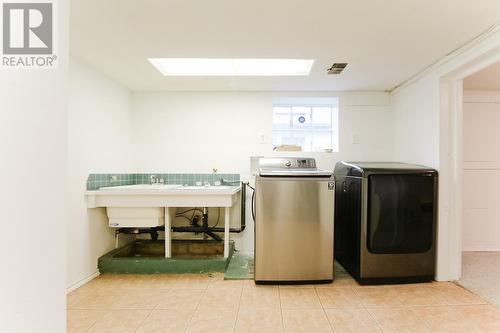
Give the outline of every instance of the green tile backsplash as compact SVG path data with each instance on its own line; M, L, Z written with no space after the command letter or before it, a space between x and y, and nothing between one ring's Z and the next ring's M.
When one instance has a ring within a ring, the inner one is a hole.
M140 184L149 184L151 175L155 175L159 179L163 178L165 183L165 184L194 185L198 181L204 182L208 181L211 185L222 178L231 182L240 182L240 174L219 174L208 173L196 174L174 173L137 173L135 174L90 174L88 177L86 186L87 190L96 190L103 187L118 186Z
M104 187L116 186L131 185L136 184L136 179L135 174L90 174L88 177L86 186L87 190L95 190Z

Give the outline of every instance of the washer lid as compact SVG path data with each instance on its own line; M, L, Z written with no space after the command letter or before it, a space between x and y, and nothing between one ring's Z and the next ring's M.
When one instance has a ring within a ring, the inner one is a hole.
M292 157L287 158L261 158L259 161L259 176L292 177L330 177L333 172L326 170L318 169L314 158Z
M320 169L315 168L299 169L300 168L292 169L281 169L263 168L259 168L259 175L265 177L331 177L333 173L331 171Z

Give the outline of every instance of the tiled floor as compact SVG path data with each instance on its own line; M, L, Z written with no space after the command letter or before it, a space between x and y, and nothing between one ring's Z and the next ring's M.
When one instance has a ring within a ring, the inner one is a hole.
M452 283L435 283L383 286L360 286L344 272L336 274L335 283L328 285L284 286L257 286L251 281L223 281L223 274L207 275L171 275L141 276L107 275L99 277L68 295L68 332L136 332L140 333L167 332L331 332L339 333L356 332L362 333L379 332L389 333L420 332L479 332L500 332L500 310L472 293Z
M500 252L464 252L462 258L462 276L458 283L464 287L476 293L491 303L497 306L500 306L500 284L497 282L500 281Z

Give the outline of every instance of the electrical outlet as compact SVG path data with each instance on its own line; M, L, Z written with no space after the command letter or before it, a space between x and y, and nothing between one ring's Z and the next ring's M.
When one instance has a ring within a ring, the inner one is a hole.
M260 135L259 133L259 143L262 144L266 144L266 138L265 134L261 133Z
M358 134L354 134L352 137L352 144L360 144L360 135Z

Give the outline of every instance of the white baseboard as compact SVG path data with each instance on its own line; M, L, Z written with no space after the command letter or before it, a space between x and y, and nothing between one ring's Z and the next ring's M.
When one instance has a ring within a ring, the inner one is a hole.
M67 287L66 292L67 294L73 291L87 283L95 278L100 275L99 271L95 271L94 273L89 276L78 281L72 284Z

